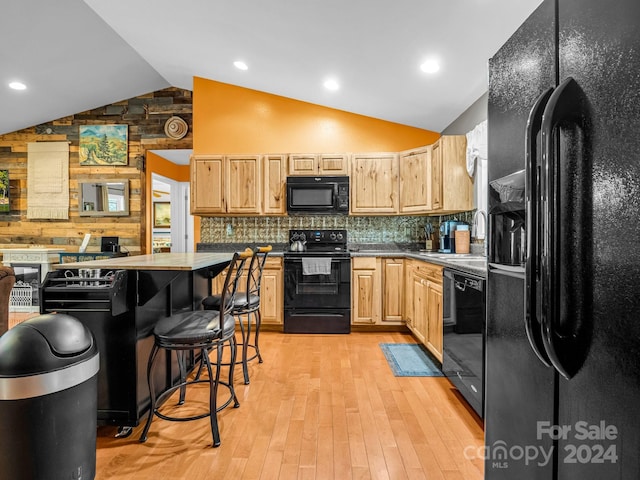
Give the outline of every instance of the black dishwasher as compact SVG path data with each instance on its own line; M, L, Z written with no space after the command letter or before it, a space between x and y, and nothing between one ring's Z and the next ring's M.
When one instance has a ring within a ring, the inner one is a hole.
M443 372L463 396L478 415L483 419L484 401L484 355L485 333L485 278L445 267L443 274Z

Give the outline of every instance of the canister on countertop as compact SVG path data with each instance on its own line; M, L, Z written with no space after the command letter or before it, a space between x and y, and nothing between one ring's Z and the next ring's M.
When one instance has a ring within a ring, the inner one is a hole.
M468 225L457 225L456 229L454 233L455 237L455 253L460 253L465 254L469 253L470 249L470 233Z

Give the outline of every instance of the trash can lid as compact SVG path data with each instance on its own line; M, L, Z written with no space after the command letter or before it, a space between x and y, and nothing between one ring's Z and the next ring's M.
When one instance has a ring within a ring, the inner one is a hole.
M82 361L97 354L97 350L91 331L78 320L71 316L63 314L45 314L25 321L15 326L0 337L0 376L16 376L31 375L63 368Z

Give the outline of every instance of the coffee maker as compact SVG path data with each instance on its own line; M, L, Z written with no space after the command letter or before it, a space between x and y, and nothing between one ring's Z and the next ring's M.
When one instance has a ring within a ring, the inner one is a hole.
M444 253L455 253L455 231L458 225L464 224L465 223L460 221L454 220L448 220L450 221L445 221L440 224L439 232L439 237L440 247L437 252Z

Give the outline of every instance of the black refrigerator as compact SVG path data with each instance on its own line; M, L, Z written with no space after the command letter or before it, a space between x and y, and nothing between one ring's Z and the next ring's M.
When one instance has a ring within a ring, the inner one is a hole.
M623 480L640 478L640 232L640 2L636 0L545 0L490 61L488 118L489 264L487 291L486 388L485 407L485 479L538 479Z

